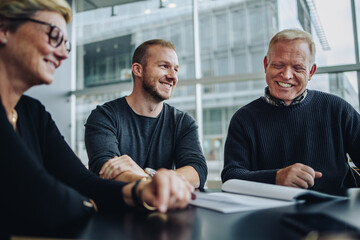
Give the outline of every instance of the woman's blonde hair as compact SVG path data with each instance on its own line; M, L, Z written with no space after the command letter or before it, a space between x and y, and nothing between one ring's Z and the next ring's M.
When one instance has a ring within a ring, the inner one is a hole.
M9 19L24 18L28 18L34 15L38 11L50 11L58 13L64 17L66 23L70 23L72 16L72 12L70 6L66 0L0 0L0 18L4 20ZM8 24L9 29L15 31L19 25L18 21L13 23Z

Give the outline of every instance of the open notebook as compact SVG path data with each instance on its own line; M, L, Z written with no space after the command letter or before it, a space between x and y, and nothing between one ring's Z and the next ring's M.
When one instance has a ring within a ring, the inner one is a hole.
M190 204L201 207L207 208L225 213L255 210L267 208L271 208L285 206L307 201L317 201L336 200L347 199L344 197L326 194L311 190L295 188L263 183L241 180L234 179L226 181L222 186L223 192L208 193L196 192L197 197L196 200L192 200Z

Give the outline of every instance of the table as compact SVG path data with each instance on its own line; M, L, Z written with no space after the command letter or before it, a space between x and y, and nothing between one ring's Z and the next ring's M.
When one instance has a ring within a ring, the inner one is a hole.
M132 210L121 214L117 213L98 213L81 225L56 234L52 233L53 237L57 237L69 239L120 240L189 240L215 240L248 239L253 240L260 239L262 240L305 239L305 235L298 233L281 222L282 215L285 213L309 213L322 212L351 224L360 229L360 189L350 189L346 192L350 199L344 200L339 200L314 203L297 204L284 207L253 211L225 214L202 208L190 206L183 210L171 211L166 214L153 213Z
M299 213L322 212L349 223L360 228L360 189L350 189L348 192L349 199L347 200L320 202L321 203L299 204L278 208L228 214L224 214L207 209L190 206L184 210L172 211L166 214L152 213L137 211L126 212L121 216L113 214L98 214L91 219L77 235L78 238L85 239L133 239L140 240L145 239L168 240L185 240L190 239L195 240L199 239L214 240L241 239L304 239L305 236L298 233L285 225L281 221L281 216L285 213Z

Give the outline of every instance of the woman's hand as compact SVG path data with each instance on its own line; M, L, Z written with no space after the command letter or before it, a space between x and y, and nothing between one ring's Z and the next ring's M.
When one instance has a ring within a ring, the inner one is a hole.
M178 209L185 208L193 197L194 188L184 177L172 170L161 169L149 180L140 181L135 190L136 195L135 200L137 198L144 203L163 213L170 209ZM136 205L133 200L134 198L131 195L131 188L134 186L134 182L124 187L123 191L124 195L125 202L129 205Z

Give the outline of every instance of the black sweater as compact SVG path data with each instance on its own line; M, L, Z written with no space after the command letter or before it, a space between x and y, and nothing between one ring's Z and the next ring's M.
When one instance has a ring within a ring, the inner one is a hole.
M156 118L147 117L136 114L131 108L124 97L108 102L92 111L86 123L85 139L86 147L89 158L89 169L98 174L104 163L115 156L128 155L142 168L150 167L154 169L165 168L169 169L187 166L192 166L198 173L200 180L200 189L204 186L207 175L207 168L205 158L202 152L197 132L198 128L194 120L190 115L175 108L165 103L161 112Z
M285 107L277 107L267 103L264 99L260 98L241 108L235 113L231 121L225 146L225 153L224 168L222 172L222 180L234 179L241 179L275 184L276 172L280 169L296 163L303 163L323 173L323 177L315 180L314 190L328 191L355 186L355 181L349 169L347 162L346 153L348 153L356 165L360 167L360 115L352 106L342 99L333 95L309 90L307 96L301 103Z
M125 205L122 194L122 188L125 184L115 181L109 181L101 179L89 171L84 166L67 144L57 128L49 113L45 111L44 107L39 101L23 95L16 107L18 114L18 135L8 121L2 104L0 104L0 147L2 167L1 182L2 195L1 200L1 206L6 210L0 215L8 226L1 228L9 234L28 234L39 230L43 233L62 226L76 223L86 218L94 213L94 209L88 204L89 198L93 199L100 210L110 209L115 210L123 209Z

